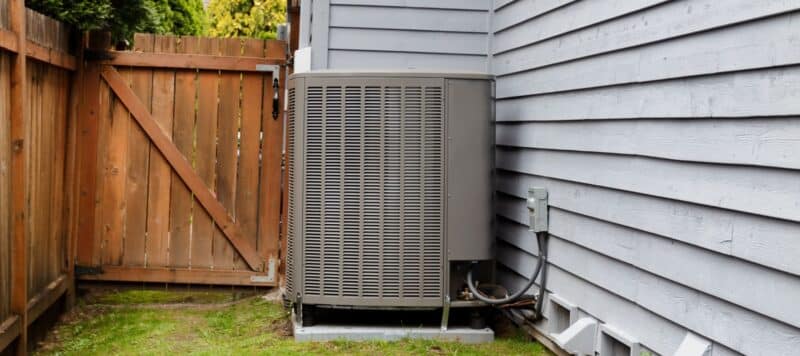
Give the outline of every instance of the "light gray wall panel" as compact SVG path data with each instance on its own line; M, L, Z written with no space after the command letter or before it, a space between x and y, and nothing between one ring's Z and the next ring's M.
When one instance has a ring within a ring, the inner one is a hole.
M800 155L797 151L800 140L800 118L796 117L771 118L695 119L689 124L685 119L642 119L632 122L625 120L538 122L506 123L497 125L497 145L543 149L622 154L698 162L761 166L780 168L800 169Z
M573 2L577 0L520 0L513 1L495 12L492 19L492 28L494 33L537 17L543 14Z
M792 355L800 346L800 330L697 291L685 287L570 243L554 237L551 241L551 265L575 275L640 306L675 323L739 352L749 355ZM612 324L616 328L638 338L636 334L642 329L643 325L628 329ZM500 246L500 255L505 257L508 253ZM667 351L646 345L660 353ZM507 265L512 268L518 268L512 261ZM524 271L517 272L524 275Z
M559 209L552 209L551 214L552 234L562 239L669 280L700 291L796 327L800 327L800 309L785 308L800 298L800 284L795 276L715 253L686 244L676 243L672 240ZM499 225L498 236L532 254L538 254L536 249L528 250L530 243L516 244L520 241L533 240L526 225L503 220ZM736 271L736 278L731 278L729 271ZM748 288L741 288L744 280L748 281ZM551 245L555 254L561 249Z
M500 74L531 69L597 54L624 49L725 26L735 25L742 22L792 11L800 10L800 2L793 0L696 0L694 1L672 1L636 14L622 17L561 36L501 54L495 53L495 73ZM560 17L569 17L568 6L546 16L553 16L560 12ZM531 26L534 21L525 25Z
M499 195L497 210L514 221L525 223L528 217L526 205L527 187L536 186L548 187L550 191L549 201L553 207L639 230L745 260L800 276L800 264L796 261L800 253L800 244L796 241L800 235L800 224L755 215L708 207L667 199L553 179L500 171L497 178Z
M577 1L567 7L563 7L544 16L535 19L523 26L518 26L499 33L495 33L495 39L493 45L493 53L502 53L523 46L535 43L602 22L633 12L668 1L669 0L595 0L591 1ZM513 6L508 6L505 10Z
M472 56L441 54L364 51L341 50L329 50L329 68L344 69L417 69L430 70L484 72L486 68L486 57L480 56Z
M465 32L480 33L484 35L488 32L488 19L485 12L456 10L405 8L379 7L368 6L331 6L330 25L334 27L342 27L376 29L409 29L417 31Z
M489 16L490 0L438 0L434 1L412 0L313 0L311 23L312 69L379 69L384 70L401 69L469 71L482 72L488 71Z
M638 341L662 355L672 355L686 334L687 330L669 319L660 316L638 305L634 302L623 298L555 265L551 265L548 278L548 290L557 285L557 293L571 302L579 305L583 314L593 317L635 336ZM500 274L499 281L513 289L521 286L532 272L536 262L535 257L523 251L506 244L501 244L498 250L498 261L509 268L513 272ZM716 344L713 349L715 356L742 355L722 345ZM538 288L535 285L531 290L535 292Z
M622 190L688 202L799 222L800 212L800 172L787 170L691 163L630 156L575 152L500 148L497 152L497 168L517 172Z
M368 5L373 6L403 7L424 8L457 9L484 11L489 10L490 0L331 0L332 4Z
M485 34L428 32L400 30L380 30L376 29L370 30L346 28L331 28L329 38L329 49L338 49L371 50L377 51L400 52L433 53L461 54L486 56L486 38Z
M497 105L497 121L535 121L580 120L616 118L662 118L739 117L790 116L800 113L800 66L790 66L757 71L749 71L647 83L639 85L627 85L518 98L499 101ZM504 86L500 80L496 86Z
M503 76L497 89L498 97L530 95L614 85L635 83L735 71L749 70L796 64L800 63L800 36L793 30L800 19L800 14L792 13L711 31L645 46L634 51L619 51L534 70Z

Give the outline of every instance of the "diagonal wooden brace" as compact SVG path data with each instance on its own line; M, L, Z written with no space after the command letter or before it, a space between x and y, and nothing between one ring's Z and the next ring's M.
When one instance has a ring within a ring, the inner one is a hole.
M113 66L105 66L102 72L103 77L118 98L126 107L152 142L159 150L175 172L183 181L219 227L233 246L254 271L264 271L265 261L251 244L244 238L239 226L194 170L191 165L156 122L147 108L136 95Z

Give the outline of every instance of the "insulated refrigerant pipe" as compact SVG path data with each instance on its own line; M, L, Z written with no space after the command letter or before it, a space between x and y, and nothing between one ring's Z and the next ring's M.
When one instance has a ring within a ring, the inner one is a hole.
M535 307L537 319L541 315L544 293L546 286L546 282L547 244L547 232L537 232L536 236L539 253L539 258L533 274L525 285L525 286L513 294L501 299L496 299L483 295L477 288L473 280L473 273L479 263L473 261L473 265L467 273L467 284L470 291L477 299L491 305L507 304L516 300L524 294L535 282L540 273L542 274L542 280Z

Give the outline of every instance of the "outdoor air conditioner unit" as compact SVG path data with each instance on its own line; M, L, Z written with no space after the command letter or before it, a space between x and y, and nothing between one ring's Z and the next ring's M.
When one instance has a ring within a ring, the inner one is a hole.
M288 159L289 182L288 237L286 278L287 296L301 315L303 307L341 307L361 309L433 309L476 304L457 301L464 285L464 274L470 262L493 260L493 155L494 132L492 98L493 82L489 76L480 74L401 72L323 72L295 74L289 78Z

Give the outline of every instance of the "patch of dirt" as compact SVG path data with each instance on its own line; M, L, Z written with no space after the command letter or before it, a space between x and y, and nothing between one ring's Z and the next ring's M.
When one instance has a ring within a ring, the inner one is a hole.
M288 338L293 336L293 325L291 320L287 318L288 319L282 319L273 323L269 325L268 330L271 333L283 338Z

